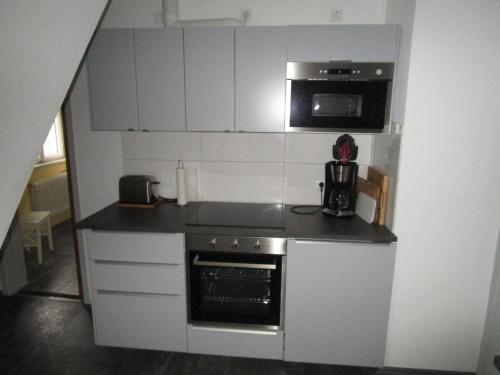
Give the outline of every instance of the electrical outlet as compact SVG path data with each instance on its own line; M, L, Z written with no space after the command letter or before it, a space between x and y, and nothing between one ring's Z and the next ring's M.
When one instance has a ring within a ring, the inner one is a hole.
M240 18L243 22L246 25L252 22L252 9L241 9L240 12Z
M343 9L341 8L335 8L330 10L330 22L335 23L337 23L342 22L343 18Z

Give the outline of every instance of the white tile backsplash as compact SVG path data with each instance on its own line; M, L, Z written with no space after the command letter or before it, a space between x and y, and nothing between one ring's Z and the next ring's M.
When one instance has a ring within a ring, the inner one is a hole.
M341 133L330 134L262 133L203 133L193 132L173 133L154 133L128 132L122 134L124 174L151 174L160 179L160 195L170 198L176 198L176 176L177 160L182 159L186 170L188 200L254 202L272 203L283 202L291 204L320 204L320 192L317 181L324 181L324 164L332 159L331 148ZM360 176L366 176L367 165L371 164L373 136L367 134L353 135L359 148L357 161L360 166Z
M158 160L201 160L201 134L190 132L122 132L122 139L123 159Z
M177 198L177 192L176 173L177 165L177 161L157 160L124 160L124 174L148 174L153 175L158 178L160 182L159 189L159 194L164 197L169 198ZM199 201L201 193L201 161L186 161L184 164L186 181L187 197L187 201Z
M285 138L284 134L274 133L265 134L261 133L244 134L240 133L202 133L202 160L207 161L224 161L247 162L261 162L265 163L274 162L282 162L283 158Z
M321 200L321 192L318 183L324 180L325 169L324 164L299 164L287 163L285 166L285 202L289 204L302 204L319 205Z
M337 139L343 133L317 133L313 134L295 133L287 133L285 144L285 163L325 163L333 159L332 152L332 147L335 143ZM372 151L373 135L358 134L360 135L352 135L358 147L358 152L357 163L362 164L370 164Z
M228 162L202 162L203 175L203 179L202 183L203 187L202 200L207 201L257 202L270 203L278 203L283 201L283 163L250 163Z

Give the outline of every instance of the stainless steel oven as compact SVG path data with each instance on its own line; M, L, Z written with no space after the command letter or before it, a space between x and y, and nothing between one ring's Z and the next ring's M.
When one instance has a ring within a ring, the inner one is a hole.
M287 132L312 131L318 131L378 132L382 132L390 117L390 108L394 63L374 63L336 62L319 63L301 62L287 62L286 98L286 114L285 127Z
M186 234L186 254L188 293L188 322L193 325L242 328L266 330L282 330L283 326L285 270L286 266L286 238L214 236L195 234Z

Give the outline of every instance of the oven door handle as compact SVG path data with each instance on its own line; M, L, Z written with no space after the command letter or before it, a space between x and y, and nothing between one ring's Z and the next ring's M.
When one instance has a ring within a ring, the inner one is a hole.
M228 267L240 268L253 269L257 269L276 270L276 264L263 264L247 263L229 262L207 261L199 260L199 255L196 255L193 261L193 265L198 266Z

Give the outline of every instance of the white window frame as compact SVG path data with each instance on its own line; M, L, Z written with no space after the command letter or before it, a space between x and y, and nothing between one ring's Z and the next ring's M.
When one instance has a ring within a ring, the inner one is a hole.
M53 122L38 158L38 164L43 164L52 162L65 160L65 151L63 129L62 120L62 116L61 112L59 112ZM48 153L47 150L48 146L48 142L53 142L56 146L57 152Z

